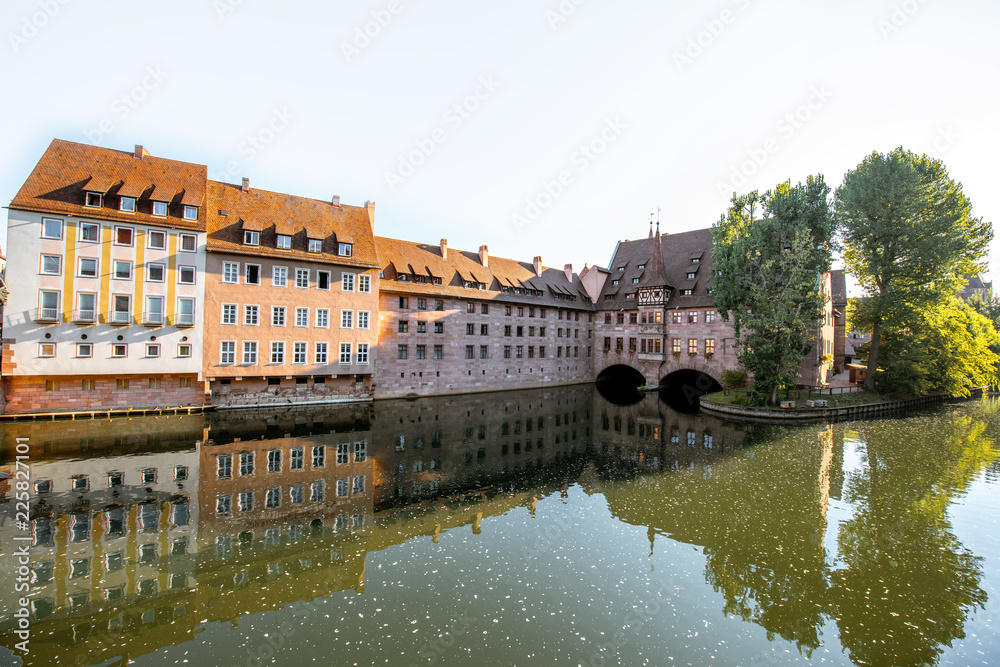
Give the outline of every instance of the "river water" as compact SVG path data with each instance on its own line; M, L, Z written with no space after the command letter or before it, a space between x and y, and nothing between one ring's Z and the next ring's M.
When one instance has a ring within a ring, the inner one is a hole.
M991 398L952 404L898 419L770 428L674 412L654 395L628 406L614 405L589 385L575 387L366 404L148 418L4 424L1 470L16 476L16 443L20 440L32 486L28 526L18 524L15 479L0 482L0 567L0 664L51 665L746 665L1000 665L1000 403ZM19 613L28 613L28 655L16 633ZM18 578L19 551L25 544L30 563Z

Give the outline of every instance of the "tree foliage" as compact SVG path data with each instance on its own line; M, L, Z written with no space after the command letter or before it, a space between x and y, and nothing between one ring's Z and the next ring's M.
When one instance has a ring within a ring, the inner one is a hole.
M898 148L887 154L873 153L845 177L835 196L836 217L842 231L845 265L865 292L865 316L873 333L866 384L872 390L878 377L892 385L893 373L914 373L914 350L903 340L892 340L892 336L907 338L914 332L900 323L915 322L935 309L944 307L944 300L957 292L966 276L976 272L992 238L991 224L971 215L971 203L962 191L962 186L950 178L941 161ZM920 386L918 377L900 378L903 385ZM888 352L910 358L881 359L882 348Z
M755 191L743 196L734 195L730 209L713 229L713 254L715 267L719 274L714 293L716 307L723 319L733 321L735 333L740 345L739 363L754 376L754 395L758 403L776 403L778 389L793 385L821 318L826 296L820 290L820 275L829 270L834 224L828 200L830 190L820 175L792 187L789 181L762 195Z

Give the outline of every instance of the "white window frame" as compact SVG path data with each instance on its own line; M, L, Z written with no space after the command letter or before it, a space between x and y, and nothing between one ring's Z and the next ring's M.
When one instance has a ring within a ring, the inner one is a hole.
M128 355L128 343L112 343L112 352L111 354L112 358L126 358Z
M222 282L228 284L238 284L240 272L239 270L239 262L223 262L222 277Z
M307 289L309 287L310 277L310 269L296 268L295 273L295 288Z
M243 243L244 245L259 246L260 244L260 232L252 230L244 230L244 238Z
M270 347L270 364L284 364L285 352L285 345L284 341L272 341Z
M358 343L357 352L357 356L356 363L366 365L369 363L369 343Z
M80 228L79 241L87 243L100 243L100 226L98 223L84 222L80 222ZM85 238L84 233L84 229L96 229L96 238L92 239Z
M191 343L179 343L177 346L177 351L176 356L179 358L188 358L192 356L192 347L193 347Z
M161 263L147 263L146 282L152 282L161 283L165 282L166 276L166 265ZM154 267L158 267L160 271L160 279L152 278L151 273Z
M168 213L168 203L163 201L155 201L155 199L152 203L152 215L158 217L166 217Z
M133 227L117 225L114 228L114 238L113 245L123 247L133 247L135 244L135 230ZM130 234L130 238L129 242L125 243L119 241L119 232L127 230Z
M307 251L311 253L322 253L323 243L322 239L309 238L307 242Z
M238 325L238 304L230 303L223 303L221 306L221 316L220 321L222 325ZM231 314L232 317L227 317L227 312Z
M147 233L147 248L161 250L165 250L167 245L167 232L156 230L149 230ZM162 245L154 245L153 240L155 238L162 238Z
M85 207L100 208L103 206L103 193L92 191L85 191Z
M340 350L339 363L342 365L350 365L352 357L353 347L352 343L342 343L340 345Z
M159 358L160 356L161 347L159 343L145 343L145 358Z
M284 327L286 323L287 310L285 306L272 306L271 319L271 326L280 327Z
M62 219L50 218L42 218L40 234L41 232L41 238L57 239L61 240L63 237L63 228L64 222ZM47 233L47 223L55 223L58 227L58 232L54 235Z
M198 240L197 235L193 234L179 234L178 252L197 252L198 248ZM185 243L189 238L192 242L192 247L189 249L185 247Z
M316 289L326 290L330 290L332 282L332 275L330 271L317 270ZM321 284L322 276L325 276L327 285L326 287L322 287Z
M316 328L329 328L329 308L316 308Z
M242 364L247 365L256 365L258 360L258 346L257 341L243 341L242 352Z
M355 283L354 280L356 274L346 272L342 274L341 286L343 292L353 292Z
M328 364L328 342L316 342L314 345L314 364Z
M357 311L357 329L368 330L370 327L370 311Z
M341 310L340 329L353 329L353 310Z
M114 270L111 277L114 280L132 280L133 276L133 269L132 262L127 260L114 260L113 265ZM128 271L127 277L119 277L119 266L123 266L127 267Z
M187 265L180 265L177 269L177 284L192 285L196 284L196 267ZM184 280L185 270L190 270L191 279L190 281Z
M91 358L93 355L93 343L86 343L76 342L76 358Z
M295 307L294 326L297 327L308 327L309 317L309 307Z
M185 205L183 209L183 219L188 220L198 220L198 207L195 206Z
M352 243L347 243L342 242L338 244L338 256L348 257L352 256Z
M279 249L291 249L292 245L292 237L289 235L281 234L277 234L276 243L276 247Z
M62 275L63 263L63 259L62 255L41 254L40 256L39 273L43 275ZM57 260L58 264L57 270L53 272L45 270L45 262L46 258L54 258Z
M120 211L130 213L136 213L136 198L124 196L120 196L119 209Z
M260 310L259 305L253 304L244 304L244 320L243 324L246 326L259 326L259 312ZM250 313L253 313L253 321L251 322L249 317Z
M293 344L293 355L292 364L297 365L303 365L307 363L308 346L306 342L296 341Z
M272 286L277 287L287 287L287 267L283 266L272 266Z
M245 263L244 266L243 277L244 275L244 285L260 285L262 280L261 271L261 266L258 264ZM247 274L251 267L257 267L257 282L249 282Z
M236 363L236 340L225 340L220 342L220 365L232 365ZM231 349L227 350L227 346L231 346ZM228 360L227 359L227 355L231 355Z

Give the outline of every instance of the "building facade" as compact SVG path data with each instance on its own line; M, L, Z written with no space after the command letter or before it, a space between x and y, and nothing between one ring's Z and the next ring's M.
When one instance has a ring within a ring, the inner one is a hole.
M446 239L435 245L375 237L382 276L379 293L379 359L375 394L381 396L454 393L586 382L592 379L594 308L592 299L569 264L562 270L544 267L539 256L530 263L489 256L487 245L475 253L448 248Z
M374 204L363 207L341 205L338 198L326 202L250 188L246 178L242 186L209 182L210 209L208 220L204 372L209 382L213 404L232 407L370 398L375 365L379 282L373 234Z
M153 157L140 146L131 153L54 140L9 206L8 247L17 248L8 261L7 275L12 289L4 311L3 370L8 411L84 410L95 407L146 407L202 404L204 391L201 370L201 317L204 295L206 166Z

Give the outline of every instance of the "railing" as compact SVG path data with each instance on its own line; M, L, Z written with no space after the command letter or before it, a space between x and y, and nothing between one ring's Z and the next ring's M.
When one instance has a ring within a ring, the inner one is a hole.
M90 309L88 310L74 310L72 315L73 317L73 322L78 323L97 323L97 315L96 310Z
M179 313L174 315L173 324L178 327L190 327L194 326L194 314Z
M164 323L164 317L162 312L143 312L142 322L144 326L162 326Z
M128 325L132 324L133 320L131 313L126 311L114 311L110 313L109 323L113 325Z
M61 312L56 308L40 308L35 310L34 321L48 323L56 323L61 322Z

